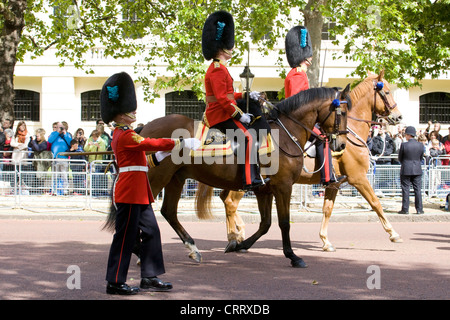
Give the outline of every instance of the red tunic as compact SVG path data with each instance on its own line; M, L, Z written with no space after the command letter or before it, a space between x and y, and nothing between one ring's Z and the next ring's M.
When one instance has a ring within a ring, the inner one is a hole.
M233 84L233 80L226 66L215 59L210 65L205 76L205 86L207 107L205 114L205 121L208 126L211 127L218 123L225 121L231 118L239 119L243 113L237 106L236 99L242 99L242 93L234 93Z
M287 98L298 93L298 92L309 89L309 83L306 72L300 67L296 68L292 68L285 79L285 97Z
M168 151L173 149L177 143L174 139L159 139L143 138L131 129L124 129L117 127L114 131L111 145L114 152L117 164L119 168L133 166L146 167L148 164L145 151ZM113 194L114 203L141 204L148 204L155 201L154 200L148 180L146 171L129 171L119 173L115 183Z

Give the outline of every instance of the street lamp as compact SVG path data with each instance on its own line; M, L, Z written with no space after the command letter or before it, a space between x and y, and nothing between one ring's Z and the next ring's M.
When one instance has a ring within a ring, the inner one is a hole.
M249 64L247 64L244 69L243 73L242 73L239 75L243 89L245 89L246 93L246 100L247 104L246 109L247 107L247 112L248 114L249 104L249 97L250 89L252 85L254 77L255 77L254 74L252 74L248 65Z

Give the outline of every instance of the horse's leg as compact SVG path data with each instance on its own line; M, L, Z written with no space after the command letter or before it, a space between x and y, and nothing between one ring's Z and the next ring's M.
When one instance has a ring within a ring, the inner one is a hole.
M360 179L359 181L352 184L360 193L366 200L378 216L383 227L385 231L389 234L389 238L391 242L399 243L403 242L403 240L398 233L394 230L392 226L386 217L380 202L369 182L365 176L364 179Z
M281 230L282 236L283 250L285 257L291 260L291 265L296 268L306 268L307 264L303 260L303 259L295 255L293 251L291 246L290 233L290 202L292 190L292 186L288 187L285 187L283 191L277 190L274 192L275 194L276 203L279 226Z
M240 216L237 212L237 208L241 199L245 193L234 191L224 190L220 193L220 197L224 204L226 212L227 238L229 242L234 242L241 243L245 238L245 224Z
M335 201L338 189L334 188L325 188L325 195L323 207L322 212L323 210L323 216L319 236L323 242L323 246L322 248L324 251L333 252L335 251L335 249L329 240L327 235L328 231L328 224L331 216Z
M161 213L178 235L184 244L190 252L188 257L197 262L201 262L201 254L196 246L194 241L179 222L177 215L177 210L178 204L184 184L184 180L179 179L174 175L170 182L165 187L165 191L163 203L161 209Z
M235 248L229 245L226 252L237 251L244 249L246 250L250 248L257 240L269 230L271 223L271 212L273 197L273 193L265 193L255 192L256 196L257 196L258 206L261 218L261 221L258 229L252 236L245 240L236 244Z

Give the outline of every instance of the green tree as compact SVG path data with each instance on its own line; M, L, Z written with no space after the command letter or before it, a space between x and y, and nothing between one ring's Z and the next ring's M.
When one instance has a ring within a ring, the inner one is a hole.
M372 0L342 1L332 0L323 11L326 15L334 18L338 23L333 32L344 37L343 41L336 40L334 44L340 44L344 46L343 55L345 59L359 62L358 66L350 75L364 77L368 70L375 72L385 68L385 78L403 88L420 85L420 81L428 75L435 79L450 69L450 36L449 32L450 22L450 0L407 0L403 1L389 0Z
M320 36L324 17L328 17L337 23L334 33L341 36L335 43L344 46L343 58L359 62L353 74L364 78L367 70L375 71L385 68L386 78L402 87L415 85L428 74L435 78L449 68L449 41L448 30L449 0L421 0L417 1L371 0L340 1L336 0L266 0L262 6L261 0L53 0L0 0L0 119L13 118L13 101L14 97L13 78L15 62L40 56L49 48L54 49L61 67L69 62L89 73L94 72L86 63L86 55L92 48L103 47L103 56L114 58L138 57L135 68L140 80L144 85L147 100L152 100L162 88L180 89L189 85L201 98L203 93L202 83L206 66L201 53L201 32L206 16L219 9L227 10L234 15L236 27L236 54L230 64L241 63L246 56L249 41L258 46L260 52L269 53L280 39L284 39L290 25L305 24L311 33L315 53L313 66L309 74L312 86L317 86L319 77ZM168 65L162 74L157 74L153 67L157 61L164 61ZM299 11L304 15L302 21L291 21L290 14ZM280 65L285 50L279 50L280 58L273 63ZM282 69L279 75L284 76Z

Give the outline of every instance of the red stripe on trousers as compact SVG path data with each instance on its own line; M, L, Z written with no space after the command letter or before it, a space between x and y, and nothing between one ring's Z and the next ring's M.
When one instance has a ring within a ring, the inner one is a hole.
M130 220L132 205L130 205L130 208L127 222L124 235L123 238L120 255L118 266L116 274L116 284L118 280L118 275L120 267L123 251L123 249L127 232L128 226Z
M330 169L329 162L330 162L329 155L329 144L328 140L325 140L324 154L324 158L325 176L325 180L326 182L330 181L331 177L330 173Z
M243 131L248 141L246 150L245 169L245 180L247 185L251 184L251 179L250 160L250 155L251 155L253 139L251 135L248 131L247 129L240 121L233 119L234 123Z

